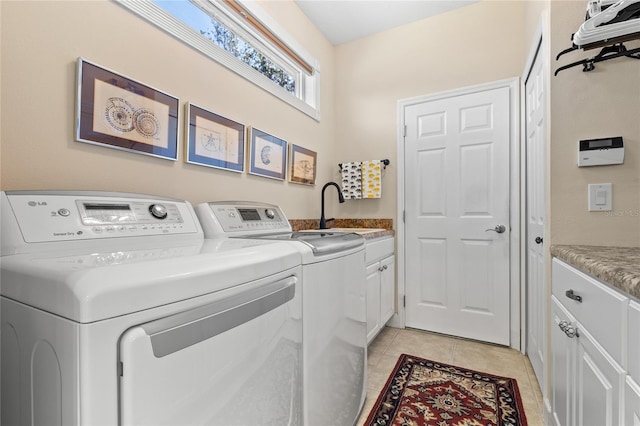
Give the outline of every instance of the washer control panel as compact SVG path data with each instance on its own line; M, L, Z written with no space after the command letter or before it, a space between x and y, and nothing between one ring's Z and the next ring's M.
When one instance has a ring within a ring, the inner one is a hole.
M185 201L169 199L159 199L133 194L60 191L17 191L2 193L3 231L14 223L17 227L25 243L36 243L138 236L166 235L196 233L200 232L197 220L190 204Z
M121 203L111 202L105 202L89 200L79 200L75 202L82 221L85 225L94 226L133 225L168 223L183 223L184 221L176 203L157 202L151 201L136 202L134 201ZM65 214L69 210L62 208ZM61 214L60 209L56 213Z
M202 225L206 237L225 235L247 235L280 232L291 232L291 227L283 212L278 206L264 203L235 201L237 202L210 202L196 206L196 212Z

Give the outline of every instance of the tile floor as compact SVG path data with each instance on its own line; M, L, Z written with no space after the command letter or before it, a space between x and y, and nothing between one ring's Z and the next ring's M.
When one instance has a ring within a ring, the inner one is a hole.
M405 353L424 358L497 375L515 378L521 395L528 423L531 426L543 425L542 414L542 395L528 358L517 351L509 348L462 339L411 329L401 329L385 327L368 347L368 382L367 399L357 426L363 425L371 409L397 361L400 354Z

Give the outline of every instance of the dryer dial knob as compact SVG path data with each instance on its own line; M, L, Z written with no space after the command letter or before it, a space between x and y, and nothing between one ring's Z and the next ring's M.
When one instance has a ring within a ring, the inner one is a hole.
M274 219L276 215L275 216L275 211L272 209L266 209L265 211L266 217L270 219Z
M164 219L168 216L167 210L165 206L161 204L154 204L149 207L149 210L153 217L160 219Z

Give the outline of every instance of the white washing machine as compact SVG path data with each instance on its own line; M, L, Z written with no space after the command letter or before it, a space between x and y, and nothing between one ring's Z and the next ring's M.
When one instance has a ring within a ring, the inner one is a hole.
M27 192L0 192L2 244L1 251L1 414L1 425L297 425L302 423L302 395L301 255L287 243L221 239L205 240L192 206L186 201L131 194L90 192Z
M330 232L293 232L287 218L278 206L254 202L210 202L195 207L206 238L230 237L253 241L287 241L302 254L303 339L303 369L304 425L352 425L356 423L366 398L366 289L364 240L360 235Z

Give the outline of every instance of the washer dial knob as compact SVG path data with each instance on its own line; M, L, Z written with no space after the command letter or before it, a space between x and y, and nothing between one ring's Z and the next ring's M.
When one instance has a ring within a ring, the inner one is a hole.
M161 204L154 204L149 207L149 210L153 217L160 219L164 219L168 216L167 210L165 206Z
M270 219L274 219L276 215L274 210L269 208L265 210L265 215Z

